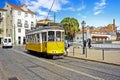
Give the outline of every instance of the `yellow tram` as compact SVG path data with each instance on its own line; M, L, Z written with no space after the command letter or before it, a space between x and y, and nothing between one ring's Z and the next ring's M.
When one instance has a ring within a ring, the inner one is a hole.
M52 55L52 56L56 55L60 56L58 55L63 55L65 51L64 38L64 36L65 32L63 28L58 26L46 26L42 27L38 29L31 30L26 32L26 50L31 51L33 51L46 54L48 55Z

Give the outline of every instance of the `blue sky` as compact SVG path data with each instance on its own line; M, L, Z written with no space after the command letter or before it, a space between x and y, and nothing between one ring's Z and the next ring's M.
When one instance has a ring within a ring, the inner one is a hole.
M113 19L117 20L116 21L116 25L119 26L118 30L119 28L120 30L120 9L119 11L120 7L120 0L55 0L54 4L52 8L52 10L49 15L48 18L53 20L54 13L56 13L56 22L60 22L63 18L68 17L73 17L77 19L79 22L80 24L80 26L83 19L86 23L86 25L94 26L96 27L101 26L105 26L111 23L112 23ZM53 0L0 0L0 7L3 8L5 4L5 2L6 2L17 5L25 4L28 5L28 8L33 11L37 14L37 19L40 20L38 19L43 19L47 17L48 12L52 4Z

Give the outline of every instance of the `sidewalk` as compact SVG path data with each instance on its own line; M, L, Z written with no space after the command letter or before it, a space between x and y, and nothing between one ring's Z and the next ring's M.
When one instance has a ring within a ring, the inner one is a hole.
M81 51L83 51L82 47L78 47L80 48L73 46L72 45L69 49L68 56L70 57L81 58L82 59L95 61L102 62L106 63L111 64L119 65L120 67L120 50L112 50L110 49L108 50L104 49L106 50L92 48L88 49L90 48L87 48L87 54L82 54L83 52Z

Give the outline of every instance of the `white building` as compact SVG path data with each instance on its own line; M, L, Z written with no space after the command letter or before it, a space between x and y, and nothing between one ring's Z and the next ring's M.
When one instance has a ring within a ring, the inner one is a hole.
M106 30L103 28L102 28L98 30L90 30L86 28L85 27L84 34L84 40L88 41L86 40L90 39L93 41L91 42L102 41L103 42L112 40L111 35L110 34L111 30ZM79 42L79 43L83 42L83 34L81 29L80 31L75 34L74 42L75 40L75 42Z
M6 37L6 14L7 10L3 9L0 8L0 45L2 42L3 37Z
M24 4L20 6L17 6L13 4L6 3L5 7L3 8L6 9L7 9L7 24L6 24L7 26L6 35L12 37L14 44L23 44L25 40L25 31L28 30L29 30L33 27L35 27L36 23L36 17L35 13L28 9L27 7L28 6Z

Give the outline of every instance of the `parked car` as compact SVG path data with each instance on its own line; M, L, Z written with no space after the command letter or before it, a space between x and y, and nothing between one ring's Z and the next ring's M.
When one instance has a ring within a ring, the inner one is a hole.
M12 38L10 37L4 37L2 43L2 48L9 48L7 47L12 48L13 47L12 40Z

